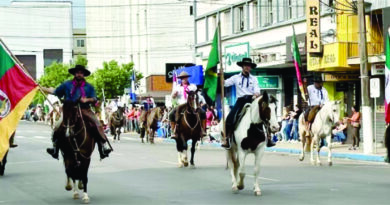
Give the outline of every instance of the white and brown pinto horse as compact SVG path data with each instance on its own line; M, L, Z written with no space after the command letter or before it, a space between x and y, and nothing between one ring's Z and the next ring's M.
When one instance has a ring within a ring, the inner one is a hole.
M311 163L314 165L322 165L319 157L320 147L320 139L326 139L328 150L328 163L330 167L332 164L332 146L331 141L332 133L332 129L335 123L339 121L340 115L340 101L330 101L325 103L321 109L318 112L311 126L311 130L307 130L307 128L305 125L305 121L304 112L300 115L299 120L299 131L300 139L302 143L302 152L299 160L303 162L305 155L305 150L308 151L310 150L311 158ZM314 159L314 145L316 145L317 151L316 162ZM306 143L306 149L304 148Z
M261 96L254 100L251 104L247 104L243 109L245 113L239 122L235 130L231 149L227 151L228 165L231 171L232 183L232 191L236 193L244 188L245 166L245 159L248 154L255 154L254 171L254 194L258 196L261 195L261 191L259 183L259 177L261 165L260 164L266 145L267 137L270 133L270 131L275 132L279 130L279 125L276 118L276 99L273 97L269 97L266 92Z

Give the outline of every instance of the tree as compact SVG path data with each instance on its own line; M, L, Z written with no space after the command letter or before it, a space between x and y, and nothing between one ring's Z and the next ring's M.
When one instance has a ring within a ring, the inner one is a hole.
M88 61L84 56L78 55L75 62L75 65L82 65L86 67L87 67Z
M103 63L103 68L99 69L91 75L88 79L94 86L97 94L98 98L102 99L103 95L102 91L104 88L104 93L106 98L108 99L123 95L124 93L124 89L130 87L130 78L132 74L133 70L133 63L129 63L120 65L115 60L111 60L113 61ZM137 81L143 77L142 73L136 72L136 77Z

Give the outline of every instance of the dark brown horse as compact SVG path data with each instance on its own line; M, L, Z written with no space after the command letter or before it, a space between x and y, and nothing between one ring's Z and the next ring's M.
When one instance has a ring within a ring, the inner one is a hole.
M197 97L196 92L192 91L188 91L187 103L184 105L180 105L177 109L183 112L179 111L176 128L177 136L176 142L178 154L178 167L188 166L188 162L187 153L188 146L187 141L192 140L191 152L191 156L190 163L192 168L195 168L194 160L194 156L196 145L196 143L200 140L201 136L201 121L198 113L196 108L198 100Z
M58 145L61 151L64 160L65 170L67 177L67 184L65 188L68 191L72 190L71 178L73 182L73 198L77 199L80 197L78 189L83 189L84 193L82 199L83 203L89 203L89 198L87 193L88 173L89 165L90 167L91 156L94 150L95 145L95 141L90 130L91 126L87 121L84 121L81 109L78 104L71 102L65 102L63 106L63 121L59 129L64 129L65 136L58 136ZM77 179L79 182L78 186L75 184Z
M110 118L110 122L109 126L110 126L111 135L115 136L114 137L114 139L115 141L118 136L118 141L120 141L121 128L124 126L125 122L124 115L123 117L124 109L123 107L118 107L118 110L113 113L112 114Z

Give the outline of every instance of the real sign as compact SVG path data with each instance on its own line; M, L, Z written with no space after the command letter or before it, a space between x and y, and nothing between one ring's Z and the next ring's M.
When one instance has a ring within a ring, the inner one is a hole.
M379 98L380 96L380 79L378 78L374 78L370 79L370 97L373 98Z
M237 63L238 62L242 60L242 58L247 57L249 57L249 42L245 42L247 43L233 44L235 45L229 45L225 47L225 53L224 57L226 72L232 72L241 71L241 67L238 66Z
M320 35L320 1L318 0L307 0L306 3L306 7L307 27L307 35L306 33L307 39L307 52L310 53L319 53L321 52Z

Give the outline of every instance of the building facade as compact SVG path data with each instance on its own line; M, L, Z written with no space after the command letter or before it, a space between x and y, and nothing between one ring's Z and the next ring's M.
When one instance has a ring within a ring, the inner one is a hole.
M134 66L136 70L143 73L145 77L141 82L140 90L140 94L146 94L148 85L146 80L149 75L158 75L165 76L166 64L171 63L193 62L194 27L193 18L191 11L192 3L184 2L179 2L175 0L101 0L88 1L87 0L86 5L87 51L89 66L92 70L101 67L103 61L116 60L121 63L134 62Z
M80 56L87 57L86 40L86 30L84 29L73 29L73 53L72 53L74 62L76 60L77 56Z
M73 38L72 33L72 13L71 2L44 2L40 1L34 2L20 2L14 1L8 6L0 6L0 37L11 50L31 73L33 78L37 79L44 73L44 67L49 65L54 61L62 63L70 63L72 59Z

